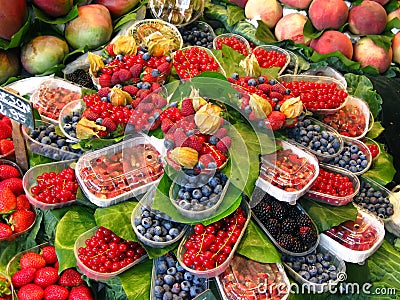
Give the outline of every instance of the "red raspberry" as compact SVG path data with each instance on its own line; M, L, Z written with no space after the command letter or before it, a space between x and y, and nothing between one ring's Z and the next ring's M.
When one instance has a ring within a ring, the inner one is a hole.
M146 74L141 78L143 82L156 82L158 79L158 77L154 77L150 74L152 73L147 73L149 74Z
M229 136L225 136L217 142L216 147L219 150L226 153L229 149L231 145L232 141L230 137Z
M172 127L173 125L174 127L174 123L168 118L164 118L166 119L163 119L161 125L161 130L164 132L162 133L167 133Z
M188 146L188 142L189 142L187 137L184 131L180 129L177 129L174 133L174 139L173 139L176 146L182 146L180 147Z
M219 139L221 139L225 136L226 136L227 133L227 129L225 128L219 128L215 134L213 135Z
M161 85L157 82L153 82L155 83L152 83L150 90L154 92L155 91L159 91L161 87Z
M129 86L124 86L123 89L123 91L128 92L131 96L135 96L139 89L136 87L132 85L127 85Z
M201 151L203 143L204 143L204 139L201 138L195 135L193 135L189 137L189 147L190 147L199 152Z
M166 62L163 63L156 68L160 71L161 74L165 74L168 75L171 71L171 67L170 63Z
M279 84L274 84L273 86L272 84L271 91L277 92L283 95L286 93L286 88Z
M117 125L115 123L111 118L104 118L102 122L102 126L106 127L108 132L112 132L116 130L117 129Z
M279 100L277 101L282 101L284 99L284 95L278 92L271 91L269 94L270 99L271 98L275 98Z
M269 93L271 89L272 86L270 84L264 83L263 84L259 84L257 87L257 88L265 93Z
M99 78L99 83L101 87L108 87L112 86L111 81L111 76L107 74L101 74Z
M139 78L141 73L142 73L143 65L139 64L136 64L132 66L129 71L130 71L131 74L133 78Z
M137 92L136 97L138 97L142 99L146 98L146 96L147 96L152 93L151 92L150 90L142 89L141 89Z
M111 77L111 85L115 85L120 83L119 75L119 71L118 71L114 73L113 73Z
M152 103L144 103L142 102L139 107L139 109L143 111L143 112L147 112L148 113L152 112L154 108L154 104Z
M119 79L121 82L125 82L129 80L130 78L131 80L132 75L131 75L130 71L129 71L125 69L121 69L118 73Z
M192 101L190 98L186 98L182 101L181 106L181 114L185 117L196 114L195 113L195 112Z
M98 96L102 98L103 97L107 97L110 92L111 91L109 87L104 87L102 88L97 92Z
M83 118L84 117L89 120L92 121L94 121L100 117L98 114L89 109L90 110L85 110L83 114Z
M204 168L208 168L208 164L211 162L215 162L214 158L209 154L202 154L199 159L199 164L204 166Z
M278 111L272 111L264 121L265 124L267 128L270 126L272 130L277 130L281 128L284 124L286 120L286 117L282 112Z
M165 98L159 95L155 94L153 98L153 102L156 108L162 108L167 105L168 102L167 101Z

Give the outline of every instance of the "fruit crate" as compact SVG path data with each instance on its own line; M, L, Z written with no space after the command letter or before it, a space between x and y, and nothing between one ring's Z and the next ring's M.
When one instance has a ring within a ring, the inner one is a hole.
M84 193L93 204L102 207L107 207L137 196L147 192L151 187L156 186L161 179L163 172L163 163L161 159L162 148L159 152L153 145L150 139L143 135L139 135L114 145L91 152L85 153L77 162L75 169L77 179ZM113 159L117 159L111 168L115 167L111 174L105 166ZM139 152L135 152L135 147L140 147ZM140 156L141 161L132 161ZM119 174L112 174L115 172Z
M347 204L351 202L356 194L358 193L360 186L360 182L357 176L349 172L345 169L332 166L324 164L320 164L320 169L333 173L348 177L353 186L354 192L348 195L344 196L337 196L331 195L324 193L315 191L311 188L307 192L305 196L310 199L323 203L329 204L335 206L342 206Z
M209 270L200 271L191 269L183 263L183 255L186 250L185 242L189 240L190 236L194 231L193 227L188 230L185 235L178 247L177 254L177 258L181 266L186 270L201 278L207 278L216 277L227 269L242 238L250 221L251 217L251 212L249 204L243 199L240 205L246 215L246 221L237 240L230 253L226 260L221 264L219 266Z
M244 48L247 53L248 54L244 56L246 56L250 54L252 50L248 41L247 40L247 39L240 35L232 33L226 33L216 36L213 40L213 48L216 49L221 50L223 44L222 44L220 49L218 46L218 41L222 39L222 40L226 38L236 38L239 42L239 43L243 44Z
M284 65L281 68L278 73L278 75L282 75L283 77L282 73L284 72L291 62L291 56L289 53L289 52L282 48L272 45L261 45L259 46L258 46L253 49L253 53L259 49L262 49L269 52L270 51L278 52L278 53L282 54L286 57L286 61ZM293 67L295 73L297 70L297 64ZM290 76L292 75L287 75Z
M104 273L98 272L91 269L84 264L79 257L78 251L80 247L85 247L86 245L85 241L95 235L96 231L100 227L96 226L85 232L79 236L75 242L74 247L74 253L76 260L77 266L82 273L89 278L95 280L107 280L112 278L120 274L138 264L149 257L147 254L143 255L132 263L114 272Z
M274 153L262 156L261 163L260 174L255 185L257 186L278 200L295 204L297 200L306 193L318 176L319 172L319 166L317 158L303 147L295 145L289 142L281 140L283 141L276 141L276 145L281 149ZM300 164L297 170L291 173L276 165L277 153L282 153L282 151L290 151L292 155L297 155L296 160L300 160ZM304 178L303 183L297 182L299 176L307 173L307 178ZM292 191L282 188L278 186L287 187L294 190ZM278 178L277 174L281 174Z
M290 282L281 264L263 263L251 260L241 255L235 254L228 267L224 272L215 277L219 293L223 300L257 299L269 299L267 293L271 297L271 292L274 287L277 294L275 299L280 299L285 300L289 297L290 291Z
M331 67L327 66L323 67L312 68L301 73L300 75L319 76L331 77L339 81L344 88L347 89L347 82L343 75L339 72Z
M379 219L374 215L367 211L362 209L358 209L359 213L357 217L356 223L352 221L348 221L330 229L328 233L324 231L320 236L320 244L330 249L333 254L347 262L354 263L363 264L365 260L373 254L380 246L384 240L385 232L383 221ZM347 243L353 248L367 248L363 250L352 249L342 244ZM371 237L370 232L374 232L371 241L365 239Z
M283 262L285 268L290 276L297 282L303 286L307 287L310 292L319 294L329 291L331 287L335 286L342 282L346 275L346 267L345 263L342 259L335 255L331 253L330 248L323 245L319 244L316 250L317 253L328 254L332 255L333 264L335 267L337 274L337 278L333 280L329 280L328 282L320 283L315 283L308 280L303 277L290 266L287 262Z
M72 116L74 112L78 112L81 116L86 107L86 103L82 100L80 99L78 100L72 101L63 107L63 108L60 113L59 120L59 126L62 133L70 140L74 142L79 142L80 140L79 138L73 137L65 130L64 126L66 125L65 121L65 117L68 116Z
M131 223L133 230L140 242L150 247L157 248L164 248L173 244L181 239L184 235L189 226L184 226L178 223L168 220L167 220L169 224L176 223L175 226L182 226L178 235L174 238L168 241L163 242L159 241L155 241L148 238L144 235L140 233L137 226L135 222L136 217L141 215L143 209L150 211L150 213L154 214L154 219L159 221L162 225L163 216L152 211L147 209L148 208L140 203L138 203L132 212L131 217Z
M149 3L150 11L153 17L170 23L176 26L184 26L189 24L195 21L203 14L204 8L204 0L193 0L177 1L177 2L169 0L150 0Z
M74 204L78 201L75 200L71 201L52 204L42 202L36 199L31 192L31 188L37 184L36 178L44 173L53 172L57 173L68 167L73 167L75 160L69 160L65 161L41 164L29 169L25 174L23 178L23 187L26 195L29 201L34 207L39 208L43 210L47 210L60 208L65 206L69 206Z

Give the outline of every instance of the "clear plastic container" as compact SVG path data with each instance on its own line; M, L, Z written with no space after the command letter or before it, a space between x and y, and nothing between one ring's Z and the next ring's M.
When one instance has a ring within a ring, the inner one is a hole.
M77 179L84 193L91 202L101 207L105 207L113 205L146 192L152 187L158 184L164 171L160 153L150 142L150 140L143 135L129 139L117 144L91 152L84 154L78 161L75 168Z
M253 49L253 53L259 49L261 49L265 50L269 52L272 51L277 52L281 54L285 55L286 59L285 63L283 65L280 70L279 69L278 75L281 75L285 70L287 68L291 61L291 57L289 53L284 49L276 46L270 45L261 45L259 46L258 46ZM275 66L270 66L273 67Z
M247 40L247 39L240 35L232 33L223 33L225 34L221 34L215 37L213 41L213 48L221 51L224 39L229 38L236 38L239 42L240 43L244 45L246 53L240 53L246 56L250 54L252 50L248 41ZM222 44L221 47L218 47L218 44L221 39Z
M284 71L285 74L297 75L299 67L299 59L297 55L291 51L287 50L285 51L288 52L290 56L290 61Z
M302 147L298 147L286 141L276 141L276 146L282 148L275 152L261 157L261 164L259 177L256 182L257 186L278 200L295 204L297 199L304 195L318 177L319 171L319 166L318 161L314 155L310 153Z
M79 236L75 242L74 247L74 253L76 260L77 266L82 273L89 278L95 280L107 280L112 278L120 274L138 264L144 260L149 256L146 254L141 257L130 264L122 268L117 271L108 273L103 273L95 271L86 266L79 258L78 251L80 247L86 247L85 241L95 235L96 231L97 231L98 227L94 227Z
M82 154L63 150L52 146L43 144L38 141L34 139L30 136L31 129L24 126L23 125L22 130L23 136L26 141L27 146L28 150L32 152L43 156L48 157L54 160L61 160L59 161L65 160L78 159ZM40 121L36 120L35 123L37 127L44 125L49 125L49 123L44 121Z
M297 282L303 286L307 286L308 290L315 294L316 293L320 294L324 292L328 292L331 288L337 285L343 281L343 277L346 273L346 267L345 263L342 259L331 253L330 248L320 244L316 249L317 253L328 254L332 255L333 264L335 266L338 277L334 280L330 280L324 283L314 283L309 281L304 278L297 272L286 263L283 263L289 275Z
M372 164L378 158L381 152L381 150L379 144L374 140L365 136L365 137L360 140L368 147L370 145L375 145L377 148L378 152L377 152L376 156L373 156L373 154L370 149L372 160Z
M324 170L331 173L338 174L342 175L347 177L352 184L354 192L348 195L344 196L338 196L330 195L325 193L314 191L312 186L307 192L306 195L307 198L320 202L325 203L336 206L342 206L347 204L351 202L356 194L358 193L360 186L360 182L357 176L348 171L344 169L324 164L320 164L320 169ZM318 183L319 178L317 178Z
M245 232L251 217L251 213L249 205L247 201L243 200L240 206L244 211L246 215L246 222L244 226L241 231L241 233L231 251L229 255L225 261L217 267L209 270L201 271L194 270L190 268L183 263L183 255L186 250L185 243L190 237L190 236L194 231L193 227L189 229L186 233L184 237L179 245L177 252L177 258L182 267L186 270L201 278L207 278L216 277L227 269L242 238Z
M81 87L77 86L72 83L60 78L55 77L42 81L30 98L34 108L38 110L38 111L45 120L54 124L58 124L59 116L61 110L64 106L70 102L81 98L82 93L81 91Z
M182 0L178 1L166 0L149 0L150 12L156 18L161 19L177 26L183 26L189 24L194 21L198 19L203 13L204 9L204 0Z
M310 69L300 74L302 75L321 76L330 77L335 79L341 82L342 85L346 90L347 86L347 82L343 75L339 72L331 67L327 66L323 67L319 67L314 69Z
M315 82L320 83L335 84L337 89L343 90L346 91L346 86L340 81L334 78L325 76L300 75L292 75L286 74L288 75L282 75L278 77L278 81L283 82L303 81L308 82ZM334 113L339 110L345 106L347 101L348 96L341 104L341 105L335 108L329 109L318 109L314 110L308 109L311 111L318 114L323 115L330 114Z
M7 286L8 285L9 285L8 289L10 290L10 294L11 298L9 299L13 300L17 298L16 297L13 286L11 280L10 276L8 276L2 272L0 272L0 282L5 282ZM4 299L6 298L1 298ZM5 292L4 290L3 292Z
M320 236L320 244L328 248L337 256L347 262L356 263L362 263L378 249L382 243L385 235L384 223L375 216L367 211L360 209L356 221L347 221L324 232Z
M208 47L212 46L212 42L216 35L213 29L208 23L201 21L196 21L184 27L180 27L179 30L181 32L183 39L183 47L192 46L194 46L193 42L192 44L187 41L185 41L184 35L184 31L189 31L194 32L195 28L200 32L204 32L208 31L208 33L212 38L212 40L208 42Z
M32 205L36 207L44 210L51 209L55 209L63 207L72 205L76 203L76 200L66 202L62 202L54 204L50 204L39 201L32 195L31 190L32 187L37 185L36 177L43 174L43 173L54 172L58 173L74 164L75 160L66 160L68 161L63 161L44 164L41 164L29 169L25 174L23 178L23 187L26 195L29 201Z
M202 210L197 211L184 209L178 205L176 198L178 197L179 185L175 183L177 182L173 182L170 188L169 195L171 202L181 215L190 218L194 220L198 220L207 219L213 216L220 206L224 199L230 183L229 179L225 185L221 193L218 198L218 201L214 205L209 208Z
M23 172L21 168L14 162L7 159L4 159L0 158L0 165L9 165L15 168L19 171L21 178L23 177Z
M174 225L174 226L178 225L181 227L179 235L177 236L173 239L169 241L161 242L154 241L147 238L139 232L137 227L135 224L135 219L136 217L141 215L142 209L142 208L146 209L148 208L144 206L140 203L138 203L132 212L131 217L131 223L133 230L138 238L140 242L148 246L156 248L164 248L168 246L173 244L181 239L184 235L189 226L182 226L179 224ZM158 220L162 219L162 216L150 210L150 212L154 214L156 216L156 220Z
M255 300L262 299L288 299L290 292L290 282L281 264L263 263L258 262L237 254L235 254L228 267L223 273L216 277L217 286L222 299L225 300L236 300L251 299Z
M66 116L72 116L74 112L78 112L82 115L83 111L86 109L86 105L84 101L80 99L76 100L69 103L64 106L60 113L59 120L59 126L61 131L67 138L68 139L74 142L78 142L81 140L79 139L71 136L65 131L64 126L65 125L64 118Z

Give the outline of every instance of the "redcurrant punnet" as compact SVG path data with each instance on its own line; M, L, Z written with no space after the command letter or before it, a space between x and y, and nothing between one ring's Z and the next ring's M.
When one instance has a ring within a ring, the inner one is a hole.
M267 50L262 48L258 48L253 51L253 52L260 66L263 68L279 67L282 68L286 63L286 55L283 53L273 50Z
M217 37L216 40L216 48L217 50L221 50L223 44L228 46L234 50L245 56L249 55L248 54L248 50L245 43L237 37L233 36L228 36L230 37Z
M317 179L312 186L311 189L313 191L334 196L343 197L350 195L354 193L353 183L350 181L349 177L336 173L325 170L321 168Z

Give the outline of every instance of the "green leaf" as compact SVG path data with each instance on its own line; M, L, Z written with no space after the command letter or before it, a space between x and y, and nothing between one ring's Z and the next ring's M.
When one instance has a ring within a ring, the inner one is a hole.
M150 287L152 271L153 260L146 260L137 265L118 276L125 292L129 300L135 300L150 299Z
M31 24L31 16L29 15L27 20L23 26L22 26L18 32L17 32L12 36L10 41L0 38L0 49L6 50L9 49L18 47L22 44L23 40L29 29Z
M63 59L63 64L64 64L72 57L77 54L86 53L88 50L88 46L86 45L82 47L74 50L74 51L69 52Z
M35 167L34 166L46 163L54 162L55 161L51 159L40 155L32 152L30 151L28 151L29 166L31 167Z
M100 292L104 292L105 294L104 295L99 293L97 295L97 299L112 300L127 300L128 298L123 288L120 278L120 276L116 276L106 281L101 281L101 282L104 287Z
M384 127L382 126L381 122L377 121L375 121L371 129L371 130L368 131L367 136L368 137L372 139L374 139L378 137L384 131Z
M144 15L146 10L146 6L148 2L147 0L143 1L140 1L139 5L133 10L113 20L114 27L113 32L115 33L119 31L123 25L124 25L131 21L139 20L144 19L143 15Z
M275 247L269 239L256 223L252 219L248 225L247 229L237 249L237 253L238 253L252 260L264 263L280 263L281 261L279 252L277 251Z
M229 26L232 26L245 19L244 9L243 9L236 5L228 5L227 7L227 11L228 17L227 22Z
M274 35L269 28L263 21L259 20L257 21L258 25L255 35L255 37L261 41L265 42L270 43L276 42L276 39Z
M50 24L64 24L68 22L77 17L78 17L78 9L76 4L70 11L69 11L67 15L61 17L55 18L48 15L34 5L32 5L35 16L38 19L45 23Z
M316 224L320 232L325 231L346 221L351 220L355 220L357 216L357 208L351 203L344 206L331 206L327 204L323 204L315 201L304 198L300 200L300 204L304 209L310 217Z
M310 59L314 62L326 61L326 59L335 57L335 58L340 60L344 65L351 68L355 70L359 69L360 64L349 59L341 53L342 52L336 51L331 53L325 54L321 54L315 51L314 51Z
M122 238L133 241L137 241L137 238L132 228L131 223L131 218L132 212L138 203L133 201L126 201L121 203L104 208L100 208L96 209L94 216L97 226L103 226L111 230L116 234Z
M226 45L222 45L222 49L220 50L215 50L213 51L225 72L227 76L231 76L235 72L242 76L246 75L243 69L243 68L239 66L240 61L244 59L246 57L230 47Z
M389 32L393 37L393 32L392 34L391 30L397 28L395 29L400 28L400 21L398 17L396 17L394 18L388 22L387 21L386 27L384 33Z
M105 138L99 138L83 140L82 140L76 144L80 146L80 148L81 148L85 150L95 150L99 149L116 144L124 139L124 135L119 137L107 139Z
M396 250L400 251L400 238L397 238L395 241L394 246L396 249Z
M261 68L261 75L266 76L268 78L277 78L278 76L278 74L281 68L277 67L272 67L268 68Z
M399 4L397 0L391 0L385 5L385 9L388 14L393 11L397 9L398 7L399 9Z
M372 168L369 169L364 175L374 180L383 185L385 185L392 181L396 173L396 169L394 168L392 155L386 152L384 148L384 144L377 143L380 149L380 153L374 162Z
M93 211L89 209L77 206L73 206L63 217L58 224L56 230L55 242L55 246L59 263L59 272L71 267L76 267L76 260L74 254L74 245L77 238L83 233L96 226L96 224L93 215Z
M312 24L310 20L307 17L307 20L304 26L303 31L303 32L305 43L307 43L313 39L315 39L322 35L323 31L319 31L315 32L315 29Z
M76 198L77 203L84 206L88 207L94 210L98 208L98 206L91 202L86 196L81 188L82 187L78 187Z
M166 247L160 248L156 248L145 245L142 243L141 243L142 245L145 249L147 253L149 258L151 259L160 257L164 255L170 251L172 251L177 248L180 242L181 241L178 241L173 244Z
M391 46L392 37L381 35L367 35L376 45L384 49L386 50L384 51L388 51ZM400 24L400 21L399 22Z

